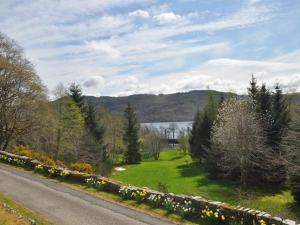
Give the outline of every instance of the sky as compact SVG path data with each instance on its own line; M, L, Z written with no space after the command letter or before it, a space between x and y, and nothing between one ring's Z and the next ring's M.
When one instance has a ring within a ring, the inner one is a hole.
M221 91L229 91L244 94L253 73L260 83L264 82L271 90L278 82L285 92L300 92L300 0L137 0L0 0L0 30L23 47L26 57L33 63L38 74L49 90L49 94L60 82L67 86L74 82L81 85L84 94L98 96L120 96L145 93L157 94L209 89Z

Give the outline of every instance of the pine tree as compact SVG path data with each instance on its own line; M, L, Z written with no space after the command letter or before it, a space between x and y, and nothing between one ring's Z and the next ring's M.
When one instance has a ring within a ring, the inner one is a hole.
M277 85L275 94L271 94L264 83L259 89L257 86L255 78L252 75L252 79L250 83L250 88L248 88L250 98L253 100L256 106L256 113L260 119L261 127L263 128L266 142L265 144L273 150L273 154L277 157L281 155L280 144L282 137L283 132L286 127L288 122L287 119L288 118L285 103L283 99L282 93L279 87ZM269 168L268 171L263 171L261 172L269 175L276 174L276 180L277 184L284 182L286 177L286 169L284 165L278 165L273 168Z
M111 166L110 162L106 148L104 144L104 129L98 122L96 118L96 113L94 108L92 104L88 102L88 106L84 101L84 97L82 94L81 87L73 83L69 88L69 95L80 109L82 114L84 118L85 132L82 143L81 151L79 155L80 160L93 164L98 172L99 172L103 175L108 174Z
M83 141L81 160L94 164L95 167L98 173L99 171L103 175L109 174L111 167L111 162L110 162L106 147L104 143L104 128L98 122L96 118L96 113L93 105L89 103L86 108L85 127L85 133Z
M269 90L270 89L267 89L265 84L262 84L261 88L259 90L258 97L259 105L259 109L261 113L264 117L267 117L271 112L271 94Z
M277 84L275 88L275 92L273 96L272 97L272 121L270 130L269 135L269 140L270 144L274 149L279 150L282 139L287 130L290 121L289 116L288 106L280 88L279 84Z
M85 116L86 107L84 101L84 96L82 95L82 91L80 86L75 84L76 83L72 83L69 88L68 93L71 98L72 96L72 98L76 104L81 110L81 111Z
M218 108L220 105L219 101L216 98L214 94L210 92L207 97L206 104L202 112L200 111L197 112L194 121L192 128L191 135L189 140L190 146L190 150L192 157L192 158L201 160L202 159L206 159L210 148L211 143L210 142L211 135L211 131L213 124L216 119L218 111Z
M258 91L257 81L255 77L254 76L253 74L250 82L250 88L248 88L248 94L250 98L256 101L258 101L258 95L259 89Z
M126 145L126 151L124 155L125 162L129 164L133 164L138 163L141 161L140 147L138 133L139 127L137 121L136 115L133 110L129 102L128 105L124 112L125 122L125 127L124 125L125 130L124 137L124 141Z

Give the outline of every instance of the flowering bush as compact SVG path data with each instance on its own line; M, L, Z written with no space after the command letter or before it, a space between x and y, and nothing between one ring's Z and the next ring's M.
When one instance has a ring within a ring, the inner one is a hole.
M60 174L61 177L65 177L69 175L70 173L70 171L69 170L65 170L65 169L61 171Z
M105 184L106 186L107 182L103 180L97 180L95 183L95 188L99 191L103 191L105 187Z
M148 198L147 198L150 204L153 208L157 208L161 205L162 197L160 194L151 194L151 196L150 194Z
M25 161L24 161L20 159L15 158L12 160L15 165L20 166L24 166L25 165Z
M178 206L179 206L178 203L175 202L173 198L167 197L165 200L164 198L163 205L167 211L168 213L173 212L175 212Z
M37 164L34 169L36 171L34 172L43 173L44 172L44 168L42 164Z
M93 168L91 164L85 163L74 163L70 165L70 169L71 168L80 172L91 174L93 174L94 170L93 172Z
M209 209L208 206L204 206L206 207L201 211L201 218L211 218L216 219L220 221L225 221L226 218L225 217L222 213L220 209L218 209L215 211Z
M59 170L53 167L51 169L50 167L47 171L50 176L53 177L59 176L60 174Z
M15 146L13 150L13 153L18 155L25 156L31 158L33 158L34 153L33 152L28 145L18 145L20 146Z
M91 177L86 179L85 178L85 183L87 187L91 188L95 186L96 181L97 180Z
M24 156L35 159L47 165L54 166L65 167L65 165L62 161L58 160L55 160L48 156L46 153L37 151L36 150L32 150L28 145L24 146L22 145L18 145L20 146L15 146L13 150L13 153L19 155Z
M259 224L262 225L266 225L266 222L265 221L261 219L260 221L259 219Z
M131 199L133 191L135 191L129 186L124 186L119 189L119 193L122 199L126 200L127 199Z
M195 210L192 206L192 202L191 201L187 201L185 200L183 204L179 205L177 209L178 214L183 218L185 218L189 216L193 213L195 212Z
M131 194L131 196L135 199L138 204L139 202L139 204L143 202L147 195L147 192L144 190L135 190L137 191L133 191Z

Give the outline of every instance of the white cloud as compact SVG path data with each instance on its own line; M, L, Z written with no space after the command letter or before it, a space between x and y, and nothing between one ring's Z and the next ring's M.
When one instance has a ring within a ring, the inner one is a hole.
M174 12L164 12L166 13L162 13L158 15L154 16L154 20L155 19L161 24L166 24L180 22L184 20L184 17L181 16L173 13Z
M167 4L150 6L147 10L138 9L131 12L110 13L113 7L127 6L135 2L141 4L141 0L91 0L85 1L77 0L55 1L50 0L40 1L28 1L16 4L4 3L0 9L0 26L3 31L25 47L26 53L33 62L44 81L51 89L60 81L67 83L74 81L83 84L85 93L94 94L104 93L111 95L122 95L136 93L168 93L193 89L203 89L208 88L227 91L233 88L239 92L244 90L252 73L261 74L263 79L269 80L273 77L282 77L286 78L284 85L291 87L293 82L298 85L299 69L298 63L300 58L297 52L274 59L262 61L241 60L228 57L227 53L231 53L233 47L230 41L211 40L205 39L204 33L240 28L266 22L270 19L271 9L261 4L248 4L236 12L211 21L195 22L199 18L205 17L210 11L202 14L194 13L178 15L173 12L171 6ZM203 56L204 60L212 59L203 64L199 59L199 65L195 67L183 68L193 56ZM136 24L132 16L153 19L163 26L159 26L150 19L142 20L143 24ZM169 71L165 74L151 77L159 70ZM180 35L188 37L185 39L176 39ZM181 72L169 72L176 68ZM191 33L197 33L192 37L187 35ZM153 2L150 0L143 0L143 2Z
M131 16L145 18L149 18L150 16L149 12L144 10L137 10L132 12L131 12L127 15Z
M86 45L90 48L96 51L98 51L107 54L109 57L114 58L119 58L121 56L121 52L117 49L111 46L108 42L102 41L97 42L95 41L89 41L91 42L86 42Z

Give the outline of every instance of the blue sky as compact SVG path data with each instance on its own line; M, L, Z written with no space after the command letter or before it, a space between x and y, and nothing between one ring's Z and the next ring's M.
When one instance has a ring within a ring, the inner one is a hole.
M286 92L300 91L300 0L174 0L170 1L148 0L31 0L0 0L0 31L17 41L24 49L26 55L34 64L38 74L48 88L50 93L60 81L66 86L72 82L82 85L85 94L98 96L103 95L115 96L142 93L152 93L156 94L186 91L197 89L211 89L241 93L245 93L251 74L255 74L261 82L266 82L271 88L278 81Z

